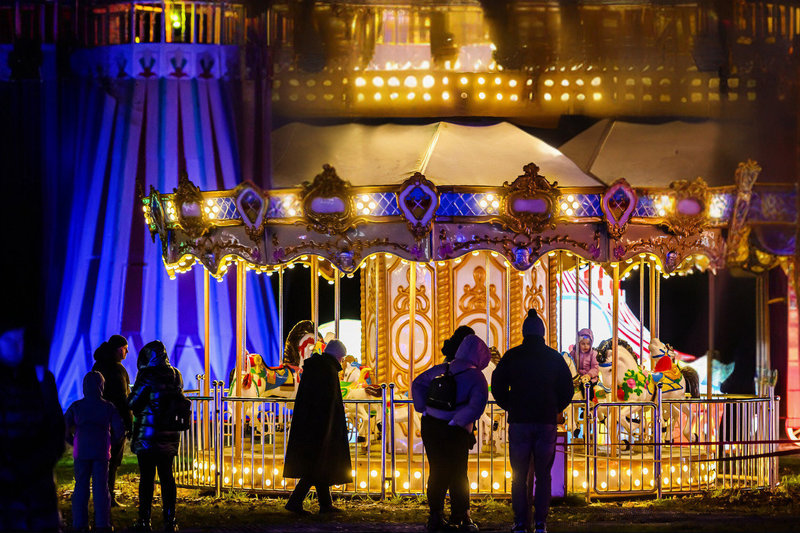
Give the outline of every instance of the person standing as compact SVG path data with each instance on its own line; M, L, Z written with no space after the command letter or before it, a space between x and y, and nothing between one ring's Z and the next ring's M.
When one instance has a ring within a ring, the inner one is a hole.
M132 427L132 415L127 403L127 398L130 391L130 382L128 372L122 364L128 353L128 344L126 338L120 335L112 335L107 342L103 343L95 352L94 357L96 362L91 369L103 375L105 382L103 398L114 405L122 418L126 434L130 434ZM115 484L117 471L122 462L126 440L124 435L119 442L112 443L111 456L109 461L108 484L111 507L125 507L116 500Z
M140 473L138 519L134 527L139 531L151 531L150 521L156 470L160 479L165 530L170 532L177 531L176 514L177 491L172 469L173 460L177 454L180 440L180 432L167 426L171 405L170 396L181 394L183 385L181 372L170 365L165 347L161 341L156 340L145 345L139 353L137 363L138 371L132 391L128 399L128 406L134 415L131 448L137 456Z
M445 358L445 362L453 361L460 345L465 338L469 335L474 335L475 331L471 327L464 325L460 326L454 331L452 336L444 341L441 351Z
M460 343L452 361L436 365L419 375L412 384L412 395L415 409L422 414L421 423L421 433L430 467L427 494L429 508L428 531L442 531L452 526L462 531L478 531L478 527L469 517L469 484L467 472L469 451L476 442L473 433L475 422L483 413L488 400L488 385L482 371L490 361L490 351L484 341L474 334L468 334ZM428 390L434 378L443 374L449 369L456 382L455 409L449 411L427 405ZM450 526L444 522L444 498L449 489L451 504Z
M67 443L73 445L73 461L75 480L75 487L72 498L73 526L75 530L82 531L88 530L88 507L90 478L94 497L95 526L94 532L113 531L110 520L110 499L108 488L109 463L112 447L124 438L124 424L115 406L110 402L103 399L104 379L100 372L92 371L84 376L83 384L84 398L71 404L65 415L65 438Z
M499 406L507 412L509 427L509 458L512 470L512 506L514 517L513 532L523 532L531 530L531 505L535 507L533 518L535 533L544 533L551 496L551 470L555 455L557 417L569 404L573 395L573 386L569 368L560 354L545 344L544 337L545 330L543 322L532 308L522 324L523 342L505 353L492 375L492 392ZM534 477L535 481L535 496L531 499Z
M31 334L22 328L15 329L0 326L0 531L59 531L61 522L53 470L64 451L64 417L58 399L55 377L43 366L32 363Z
M347 353L345 345L339 340L335 339L328 343L322 353L315 353L305 360L295 402L284 465L284 478L300 478L285 507L289 511L299 515L311 514L303 508L303 502L313 484L316 490L321 513L340 512L333 504L329 485L344 484L352 481L350 453L344 408L338 374L342 369L341 362Z

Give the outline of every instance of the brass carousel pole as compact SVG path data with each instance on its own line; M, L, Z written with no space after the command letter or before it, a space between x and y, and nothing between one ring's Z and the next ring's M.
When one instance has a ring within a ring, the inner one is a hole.
M649 260L647 263L649 278L649 297L648 301L649 305L649 327L651 340L657 337L656 318L656 289L657 279L653 261ZM650 365L653 370L653 359L651 353Z
M559 251L558 254L558 330L557 334L558 344L558 351L563 352L563 330L562 326L563 314L563 252Z
M576 255L576 281L575 288L576 292L575 297L575 303L576 307L575 314L575 352L579 359L580 349L578 332L580 328L579 317L579 305L580 271L580 257Z
M278 304L279 308L279 351L283 351L284 335L284 323L285 319L284 310L284 274L285 266L280 264L278 271L279 287L279 300Z
M490 258L489 252L484 252L484 266L486 275L485 276L485 287L484 287L486 298L485 304L486 322L486 344L490 347L493 345L491 344L490 311Z
M241 397L241 391L239 385L242 379L242 365L246 351L246 337L245 333L246 329L246 317L245 313L246 307L246 292L245 261L241 259L237 260L236 279L236 353L235 378L237 385L237 393ZM243 418L242 408L244 404L238 403L235 412L234 450L241 450L242 438L242 432L237 430L242 428ZM232 467L233 465L233 457L236 453L232 453Z
M715 274L710 267L708 270L708 341L707 370L707 398L711 400L713 393L712 381L713 373L714 334L715 316Z
M645 263L643 257L640 260L639 285L639 323L640 321L639 332L640 348L639 363L641 367L643 360L644 349L643 342L643 333L644 325L643 327L644 315L644 275Z
M311 313L312 321L314 324L314 344L316 344L318 337L319 315L318 308L319 298L318 300L319 292L319 265L317 256L311 256Z
M415 329L416 323L416 262L409 260L409 282L410 286L409 291L409 348L408 346L409 361L408 398L412 398L411 388L414 378ZM408 421L408 445L409 455L413 454L414 444L415 422L411 412L409 412Z
M204 267L203 272L204 318L204 365L203 396L208 397L210 393L210 330L210 275L208 269ZM203 449L210 449L210 414L208 410L209 403L204 403L203 424Z
M335 305L334 314L335 338L340 340L340 322L341 300L340 281L341 277L341 273L337 267L333 264L334 286L334 307Z
M619 267L618 263L612 263L613 278L612 293L612 368L611 401L614 402L618 401L617 394L617 381L618 355L619 327L619 285L620 281L619 274ZM617 413L615 409L610 412L609 444L613 444L617 425ZM618 450L612 446L611 449L611 455L615 458L618 454Z
M511 346L511 312L512 314L511 305L511 277L512 275L510 265L507 261L503 261L505 273L505 312L506 316L505 325L505 351L509 350Z

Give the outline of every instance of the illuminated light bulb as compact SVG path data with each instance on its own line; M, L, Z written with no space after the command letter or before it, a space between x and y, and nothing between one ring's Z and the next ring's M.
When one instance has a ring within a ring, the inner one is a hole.
M398 477L400 476L400 472L399 470L395 470L394 475L394 477Z
M249 467L245 467L244 470L244 474L248 474L250 472L250 468Z
M598 77L594 77L590 82L593 87L596 87L600 85L601 83L601 79L598 75Z
M594 92L593 95L593 100L596 101L600 101L602 98L602 94L598 92Z
M226 476L224 479L225 484L226 483L229 483L230 482L230 478Z
M506 479L510 479L512 475L510 471L506 471L505 474Z
M263 472L263 470L260 466L257 470L257 472L260 476Z
M588 485L586 481L585 480L582 484L582 488L585 489L589 486Z
M607 485L605 481L604 481L602 482L601 483L601 488L603 489L607 488Z
M471 490L477 490L478 486L479 485L475 482L472 482L470 485Z
M584 101L585 99L585 95L581 93L577 95L576 98L579 101Z
M415 88L417 85L417 80L415 76L407 76L404 80L404 85L409 88Z
M355 85L358 87L362 87L366 85L366 80L362 77L357 77L355 81Z
M366 481L361 481L359 485L362 489L367 487L367 485Z
M449 78L445 76L445 77L442 78L442 83L443 85L447 85L449 82Z
M518 96L516 95L511 95L510 98L511 101L514 102L518 101Z
M279 469L278 468L274 468L273 470L273 474L276 475L280 474L279 473Z
M504 96L500 93L499 92L496 96L496 98L498 101L502 101L503 97Z
M487 201L485 199L481 199L479 203L480 207L484 208L484 209L489 205Z
M498 482L494 482L492 486L494 490L499 490L500 488L500 484Z
M563 79L561 82L561 85L564 87L568 87L569 85L569 81L567 79Z
M232 471L234 474L237 473L237 468L235 467L233 467Z
M410 489L409 488L409 484L407 481L403 483L403 488L406 490Z
M483 92L479 92L478 97L482 100L486 98L486 94Z
M632 472L631 469L627 469L626 471L626 475L630 477Z
M611 477L616 477L617 471L613 469L609 471L610 478Z
M573 210L574 209L578 209L579 205L580 204L576 201L572 203Z
M423 77L422 82L422 86L425 88L430 88L434 85L435 81L433 76L431 75L427 75Z
M382 87L384 86L384 82L383 78L379 76L375 76L372 80L373 85L376 87Z
M377 476L377 472L376 470L372 470L370 473L371 477L375 477Z
M415 479L420 479L421 477L421 472L419 471L415 471L413 475Z
M373 210L374 209L375 209L377 205L374 201L370 201L370 203L368 205L369 209Z
M270 479L266 479L265 484L265 485L269 487L270 485L271 487L271 481Z
M682 469L684 471L682 472L687 472L688 470L688 466L686 465L684 465Z
M572 216L574 213L573 209L572 208L568 208L570 209L567 209L566 213L568 216Z
M365 99L365 97L363 93L358 93L357 96L357 101L359 102L363 102Z
M280 483L282 485L280 486L285 486L286 484L286 480L284 479L282 479Z
M488 477L488 471L484 470L481 472L481 476L484 478ZM475 255L477 255L476 253Z
M544 81L544 85L547 87L551 87L554 85L554 81L551 79L547 79Z
M392 100L396 100L399 96L400 95L396 92L394 92L390 94L390 99Z
M669 477L665 477L663 480L663 485L668 485L669 483Z
M673 466L670 467L670 472L674 473L675 471L675 467Z
M356 476L356 472L355 470L351 470L351 476L354 477Z
M375 93L374 96L374 100L377 101L381 101L382 97L383 96L379 93Z
M477 80L479 85L484 85L486 80L485 79L484 77L479 77Z
M443 92L442 93L442 99L445 100L449 100L450 96L449 92L445 91Z
M566 211L569 207L569 205L565 203L562 203L561 206L560 205L562 211Z
M654 487L655 483L654 479L651 479L650 482L650 486L653 487Z
M574 202L575 200L575 199L574 195L568 195L567 197L567 201L570 202Z
M682 478L678 477L675 479L675 483L680 485L681 483L681 479Z
M415 93L413 92L409 92L407 95L407 99L410 101L414 99L415 97Z
M473 251L472 254L473 256L477 256L479 255L479 251Z
M358 210L362 210L364 207L364 205L361 201L357 202L357 208Z
M641 486L639 485L641 484L639 479L635 479L634 481L634 485L637 487Z
M431 99L431 97L429 93L424 93L423 96L423 100L428 101L432 100Z
M579 78L575 80L575 84L578 86L583 86L584 84L584 80L580 78Z
M241 478L238 479L238 484L241 485L243 484L243 479Z
M570 96L568 93L563 93L560 98L561 100L565 102L569 100Z
M499 207L500 203L498 200L494 200L492 203L492 207L496 209Z
M543 95L543 99L546 101L551 101L552 99L552 95L549 93L544 93Z
M388 79L387 84L391 87L399 87L400 83L399 78L393 76Z

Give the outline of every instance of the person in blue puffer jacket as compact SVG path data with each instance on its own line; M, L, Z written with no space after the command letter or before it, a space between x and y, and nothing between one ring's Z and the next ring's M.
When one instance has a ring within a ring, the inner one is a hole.
M482 371L490 362L490 350L482 339L471 333L462 340L449 369L456 380L456 409L449 411L426 406L427 392L433 379L445 373L446 364L435 365L416 378L412 385L412 395L415 409L423 415L421 421L421 433L430 467L427 494L430 514L427 526L428 531L441 531L447 528L443 518L444 499L449 487L451 503L450 524L462 531L478 531L478 527L469 517L469 483L467 473L469 451L475 443L474 431L475 423L484 411L488 400L488 385Z

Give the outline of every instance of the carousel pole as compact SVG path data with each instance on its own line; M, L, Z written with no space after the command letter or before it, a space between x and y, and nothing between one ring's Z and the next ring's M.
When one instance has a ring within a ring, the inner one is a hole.
M588 327L591 331L592 323L592 296L593 292L592 281L592 277L593 263L589 262L588 279L588 315Z
M654 307L655 309L655 323L654 327L656 332L655 336L660 339L660 301L661 287L662 277L656 273L656 286ZM651 335L652 338L652 332Z
M715 274L710 267L708 270L708 346L707 364L707 397L710 402L713 394L712 380L713 374L714 333L715 317Z
M612 293L612 367L611 402L618 401L617 394L617 379L618 357L619 325L619 286L620 282L619 273L619 263L612 263L613 284ZM612 409L610 419L611 424L608 429L609 433L609 444L612 444L616 439L615 432L617 428L617 411ZM618 450L612 446L611 451L612 456L616 457L618 454Z
M335 335L336 339L340 339L340 328L341 294L340 285L341 273L337 267L333 264L334 282L334 315Z
M576 307L575 314L575 352L579 357L580 351L579 342L580 340L578 334L579 328L579 306L580 272L580 258L576 255L576 281L575 288L576 292L575 297L575 303Z
M204 373L203 396L209 396L210 392L210 340L210 275L208 270L204 267L203 272L204 320Z
M285 266L280 264L278 271L279 289L279 300L278 304L279 308L279 350L283 350L284 334L284 324L285 320L284 305L284 274Z
M505 312L506 316L505 325L505 351L509 350L511 346L511 302L510 304L511 296L511 270L510 265L504 258L505 278L505 301L506 305Z
M379 293L380 286L378 274L379 274L379 263L378 256L375 256L373 260L373 275L375 294L374 320L375 326L375 333L374 358L376 382L381 382L381 378L379 372Z
M485 339L487 346L491 347L491 334L490 321L491 317L490 302L490 258L489 252L484 252L484 256L485 280L484 287L486 298L485 304L486 322L486 339Z
M414 378L415 327L416 325L416 262L410 260L409 265L409 282L410 286L409 295L409 346L408 350L409 356L409 369L408 394L409 400L412 397L411 388ZM414 418L409 411L408 422L408 450L413 454L414 445L415 423Z
M643 342L643 333L644 325L643 327L644 313L644 279L645 271L644 273L645 263L642 257L640 260L639 285L639 322L640 324L639 329L640 351L639 364L642 366L644 349Z
M246 339L245 334L246 329L245 320L246 299L245 286L246 281L245 272L245 261L240 258L237 262L236 273L236 360L235 373L237 385L241 383L241 379L242 365L245 354ZM242 439L242 431L234 431L234 450L241 449ZM242 410L237 408L235 412L234 428L241 428L242 421ZM241 388L237 386L237 392L241 396ZM236 453L232 453L232 462Z
M559 352L563 352L563 340L562 336L563 330L562 326L563 314L563 252L559 251L558 254L558 330L557 335Z
M653 261L647 261L649 280L649 292L648 296L649 312L649 327L651 340L657 337L656 318L656 290L657 280L656 273ZM650 365L652 371L653 360L651 356ZM642 259L642 260L644 264L644 259Z
M311 261L311 313L312 321L314 324L314 344L316 344L318 337L318 333L319 319L318 315L319 279L319 271L318 256L312 256Z

